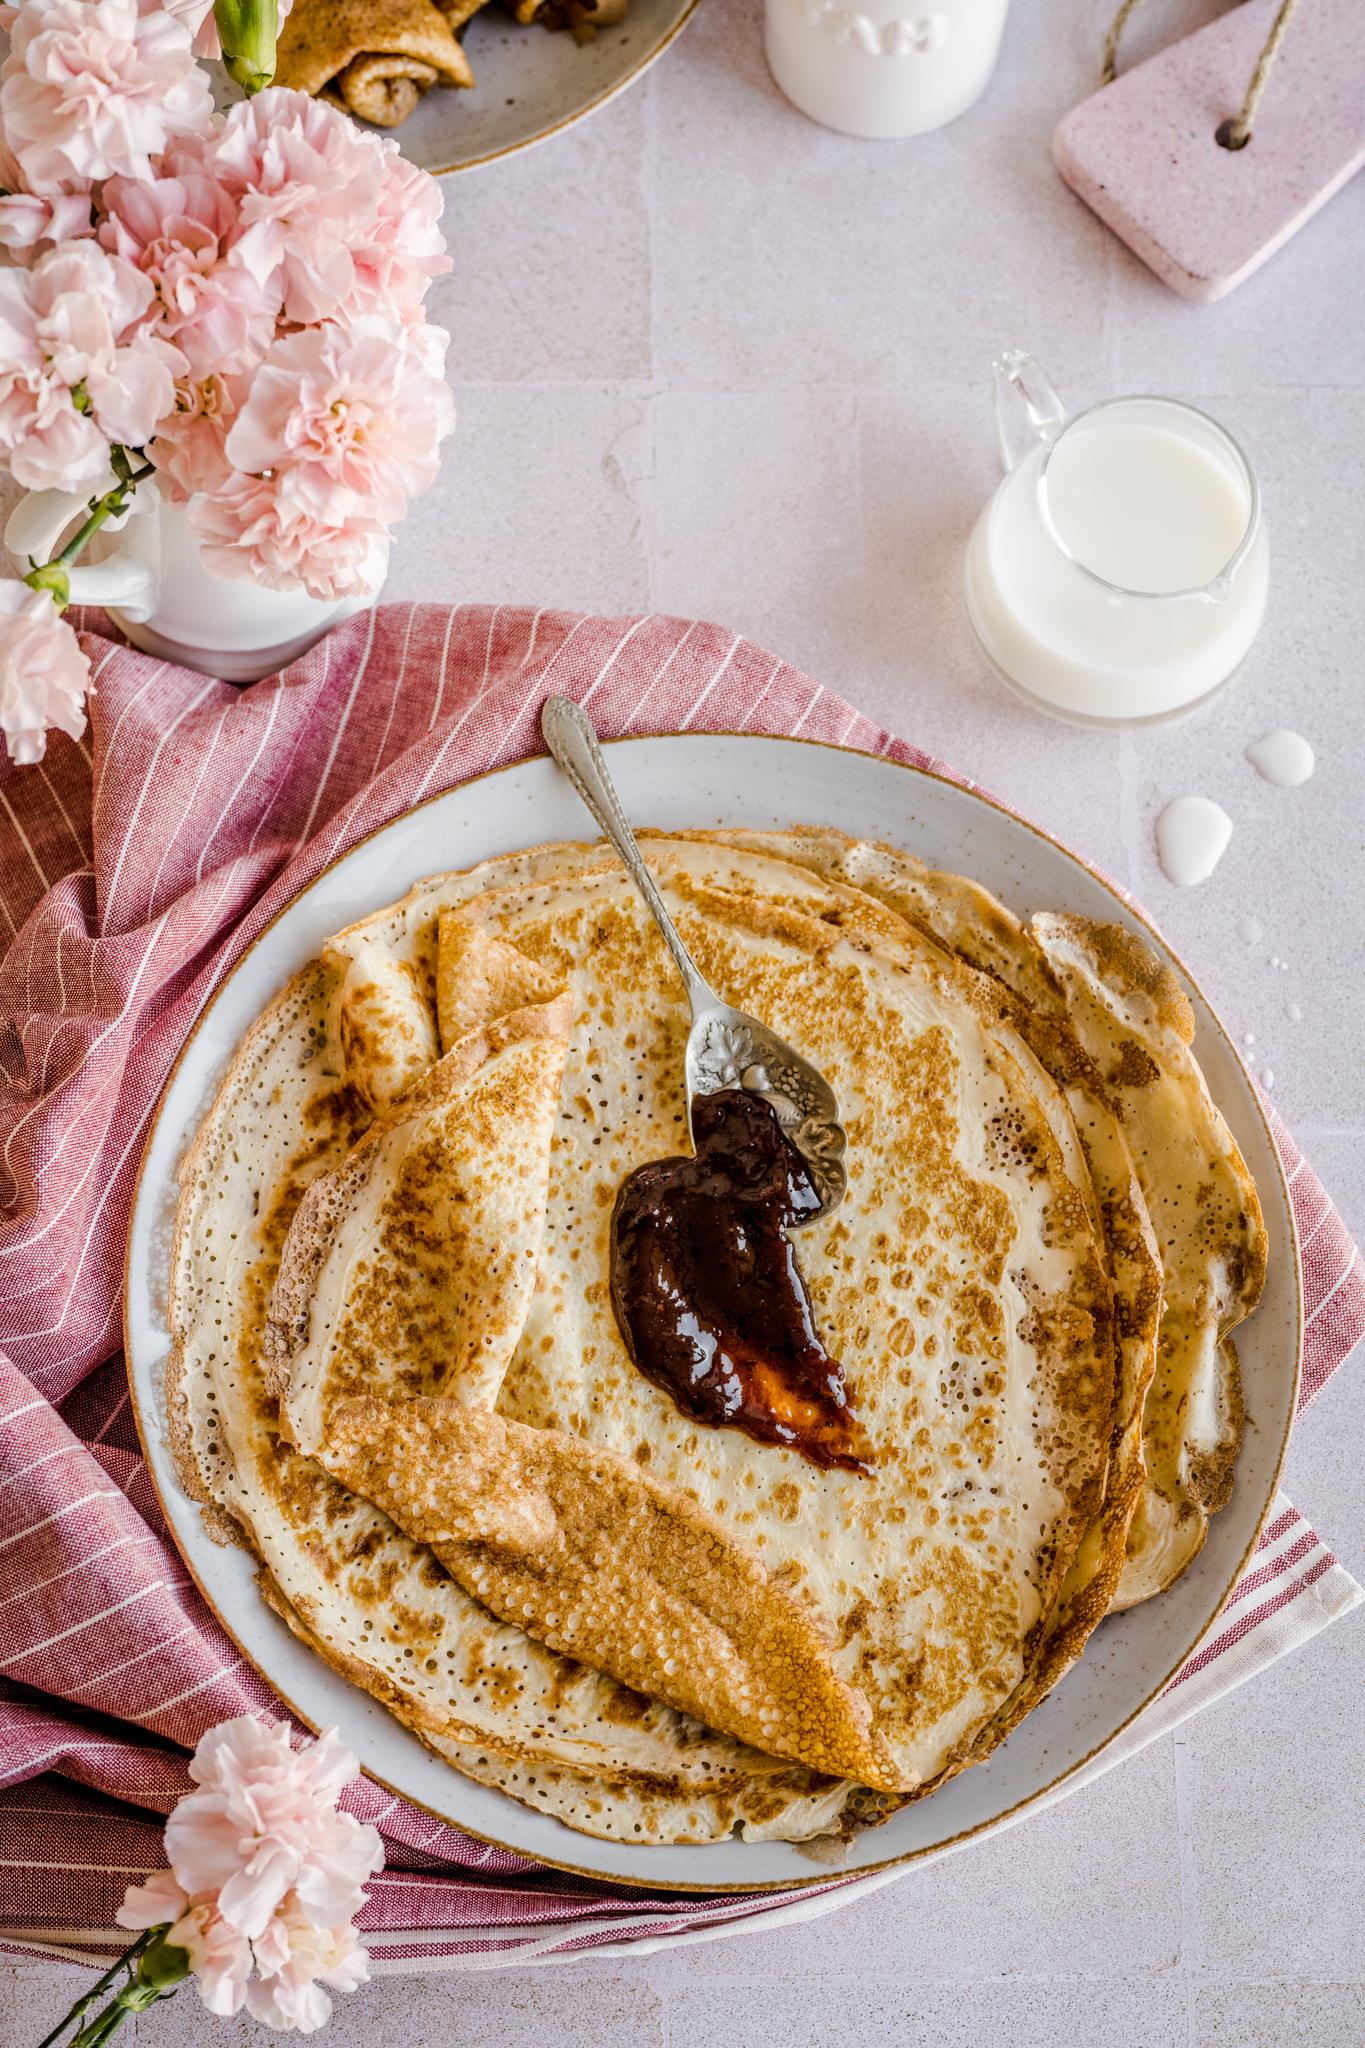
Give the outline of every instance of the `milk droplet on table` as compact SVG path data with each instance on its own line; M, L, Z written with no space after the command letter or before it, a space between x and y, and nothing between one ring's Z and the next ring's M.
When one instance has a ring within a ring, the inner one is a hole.
M1194 886L1210 878L1229 843L1233 829L1231 820L1218 803L1204 797L1184 796L1167 803L1157 822L1156 835L1159 860L1168 879L1178 886Z
M1245 755L1264 780L1278 787L1291 788L1300 786L1311 777L1315 766L1315 756L1311 744L1300 735L1286 729L1275 729L1247 747Z
M1264 928L1256 918L1248 914L1242 914L1237 921L1238 936L1248 945L1258 945L1264 935Z

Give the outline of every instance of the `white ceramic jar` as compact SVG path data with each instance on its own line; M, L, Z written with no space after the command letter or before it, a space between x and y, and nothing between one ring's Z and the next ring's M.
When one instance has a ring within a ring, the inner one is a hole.
M132 644L160 658L233 682L257 681L294 661L335 625L366 607L377 593L335 601L318 600L301 591L280 592L264 588L245 578L221 578L205 565L184 509L167 503L152 480L139 485L134 501L99 560L82 557L70 570L70 602L104 606ZM15 508L5 528L5 542L18 573L25 573L30 559L46 562L87 510L87 499L60 490L28 493Z
M997 58L1009 0L872 0L765 0L765 38L768 63L778 87L799 110L826 127L860 137L895 140L942 127L964 113L986 89Z

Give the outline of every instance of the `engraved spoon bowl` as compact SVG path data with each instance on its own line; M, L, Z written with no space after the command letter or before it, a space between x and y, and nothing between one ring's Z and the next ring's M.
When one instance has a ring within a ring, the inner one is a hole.
M724 1002L703 978L679 934L648 869L610 777L591 721L579 705L561 696L549 696L541 708L541 729L546 745L622 861L653 916L680 974L693 1017L685 1054L685 1081L689 1120L696 1096L740 1087L768 1101L787 1137L802 1155L821 1205L799 1219L806 1224L835 1210L846 1194L845 1137L834 1092L820 1071L764 1023Z

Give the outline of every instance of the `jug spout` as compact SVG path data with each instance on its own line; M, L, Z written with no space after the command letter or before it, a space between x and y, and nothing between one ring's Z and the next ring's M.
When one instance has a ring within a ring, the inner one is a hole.
M1007 350L993 364L993 402L998 444L1003 467L1007 473L1039 442L1051 442L1066 422L1066 409L1054 386L1034 356L1024 350Z

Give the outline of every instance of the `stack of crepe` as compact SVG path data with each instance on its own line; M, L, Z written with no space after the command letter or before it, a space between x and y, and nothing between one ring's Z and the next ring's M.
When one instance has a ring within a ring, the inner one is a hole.
M476 81L458 35L487 0L296 0L279 33L275 83L325 97L359 118L386 128L402 123L431 86L472 87ZM519 25L572 30L577 40L589 39L597 29L623 20L629 0L506 0Z
M318 1654L377 1698L455 1768L590 1834L641 1843L848 1836L988 1755L1065 1673L1106 1611L1155 1595L1188 1565L1231 1487L1242 1421L1233 1329L1258 1300L1267 1244L1252 1181L1193 1059L1191 1011L1171 973L1127 930L1049 914L1021 923L972 882L827 830L648 837L647 858L707 979L813 1059L835 1087L848 1133L848 1198L795 1240L823 1344L840 1363L868 1451L865 1470L818 1468L795 1450L694 1421L632 1366L610 1304L610 1215L622 1179L640 1164L687 1148L682 1053L689 1020L674 968L625 875L603 849L554 845L435 879L338 937L283 991L250 1032L184 1167L173 1267L170 1415L180 1471L218 1533L253 1550L264 1596Z

